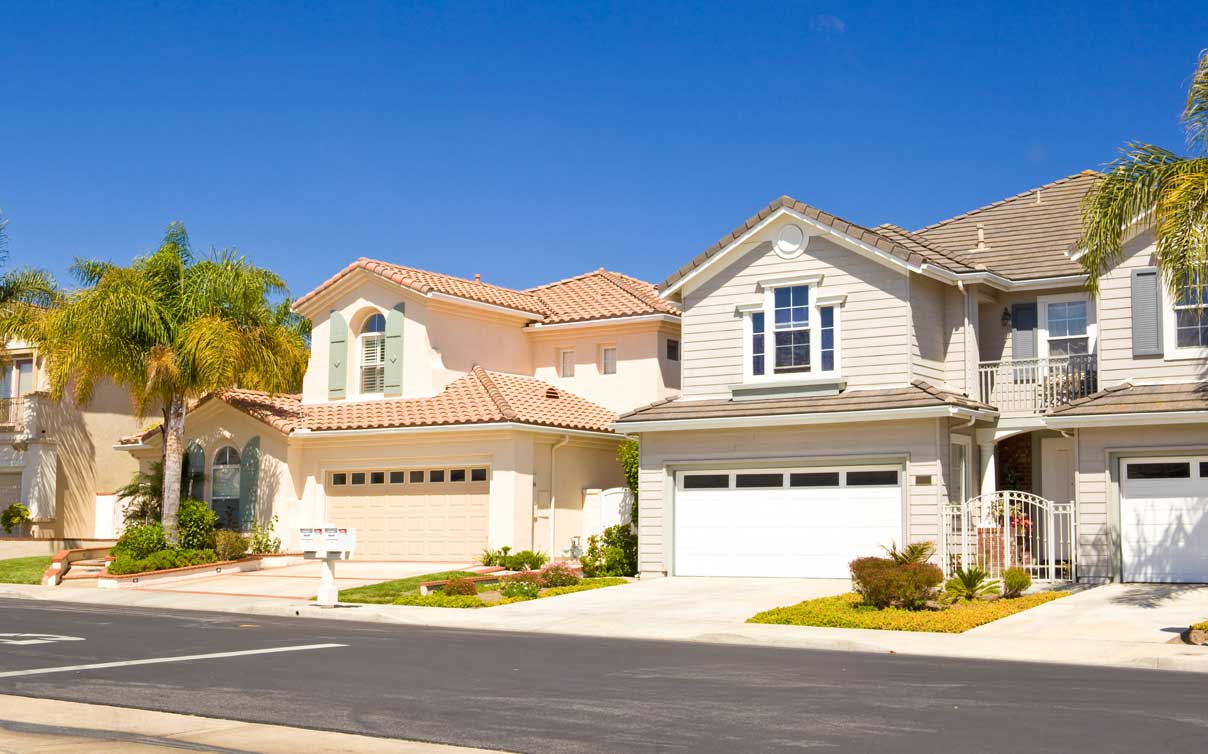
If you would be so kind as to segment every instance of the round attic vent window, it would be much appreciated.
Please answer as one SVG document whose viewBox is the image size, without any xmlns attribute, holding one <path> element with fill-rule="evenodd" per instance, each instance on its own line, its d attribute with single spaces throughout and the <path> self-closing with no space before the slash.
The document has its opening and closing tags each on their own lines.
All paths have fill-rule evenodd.
<svg viewBox="0 0 1208 754">
<path fill-rule="evenodd" d="M 775 251 L 783 258 L 794 258 L 803 252 L 808 242 L 808 237 L 798 225 L 788 224 L 778 230 L 774 244 Z"/>
</svg>

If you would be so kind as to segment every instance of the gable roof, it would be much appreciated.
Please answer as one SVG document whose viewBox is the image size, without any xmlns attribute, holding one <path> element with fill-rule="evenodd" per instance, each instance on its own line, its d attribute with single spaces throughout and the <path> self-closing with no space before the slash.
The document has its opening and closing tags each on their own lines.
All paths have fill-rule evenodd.
<svg viewBox="0 0 1208 754">
<path fill-rule="evenodd" d="M 778 211 L 784 209 L 814 220 L 823 225 L 912 264 L 928 262 L 950 270 L 955 262 L 948 256 L 936 253 L 921 243 L 908 246 L 889 236 L 848 221 L 784 195 L 774 200 L 743 223 L 737 226 L 666 279 L 659 288 L 664 292 L 716 256 L 729 248 L 740 238 Z"/>
<path fill-rule="evenodd" d="M 361 257 L 294 302 L 295 309 L 308 303 L 354 272 L 364 271 L 424 295 L 438 293 L 480 303 L 503 307 L 529 316 L 532 321 L 549 324 L 654 314 L 679 315 L 676 305 L 661 298 L 652 284 L 602 268 L 571 278 L 524 290 L 514 289 Z"/>
<path fill-rule="evenodd" d="M 961 253 L 972 264 L 983 264 L 989 269 L 1010 279 L 1022 280 L 1084 273 L 1081 266 L 1067 255 L 1081 233 L 1081 200 L 1102 174 L 1092 170 L 1085 170 L 1078 173 L 1029 190 L 915 231 L 916 235 L 927 241 Z M 985 249 L 977 250 L 979 224 L 984 226 Z"/>
<path fill-rule="evenodd" d="M 440 394 L 425 398 L 382 399 L 369 401 L 304 404 L 297 394 L 276 395 L 250 390 L 230 390 L 204 398 L 197 405 L 219 400 L 285 434 L 303 430 L 317 433 L 341 430 L 452 426 L 470 424 L 515 423 L 554 428 L 610 433 L 609 425 L 617 418 L 614 412 L 567 391 L 531 377 L 489 371 L 475 365 L 471 372 L 453 381 Z M 159 431 L 158 425 L 138 435 L 123 439 L 126 444 L 144 441 Z"/>
</svg>

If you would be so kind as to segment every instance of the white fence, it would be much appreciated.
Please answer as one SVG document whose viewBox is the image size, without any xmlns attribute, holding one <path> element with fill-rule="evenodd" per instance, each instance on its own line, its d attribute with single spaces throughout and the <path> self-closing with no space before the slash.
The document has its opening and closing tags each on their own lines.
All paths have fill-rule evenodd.
<svg viewBox="0 0 1208 754">
<path fill-rule="evenodd" d="M 958 568 L 982 567 L 994 578 L 999 578 L 1004 570 L 1013 567 L 1023 568 L 1037 581 L 1073 581 L 1076 573 L 1075 520 L 1073 503 L 1057 503 L 1029 493 L 1008 490 L 990 493 L 946 506 L 941 542 L 941 564 L 947 577 Z"/>
<path fill-rule="evenodd" d="M 1041 413 L 1050 408 L 1093 394 L 1098 389 L 1096 358 L 1094 354 L 984 362 L 979 363 L 980 401 L 995 406 L 1003 413 Z"/>
</svg>

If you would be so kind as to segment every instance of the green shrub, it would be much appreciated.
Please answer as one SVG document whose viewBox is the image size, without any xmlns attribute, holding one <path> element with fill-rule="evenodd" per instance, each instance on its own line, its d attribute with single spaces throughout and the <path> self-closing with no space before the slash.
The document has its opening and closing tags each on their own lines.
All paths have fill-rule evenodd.
<svg viewBox="0 0 1208 754">
<path fill-rule="evenodd" d="M 529 550 L 524 550 L 511 555 L 505 556 L 504 568 L 514 571 L 534 570 L 540 568 L 548 561 L 548 557 L 542 553 Z"/>
<path fill-rule="evenodd" d="M 111 550 L 111 554 L 116 558 L 124 556 L 135 561 L 149 556 L 151 553 L 167 549 L 168 545 L 165 532 L 161 524 L 156 522 L 128 527 L 122 534 Z"/>
<path fill-rule="evenodd" d="M 909 543 L 899 550 L 896 543 L 887 548 L 882 546 L 888 557 L 896 563 L 902 565 L 908 564 L 925 563 L 930 560 L 936 549 L 935 543 L 929 542 L 921 542 Z"/>
<path fill-rule="evenodd" d="M 0 513 L 0 525 L 8 534 L 12 534 L 14 529 L 18 528 L 31 520 L 29 508 L 18 502 L 10 505 Z"/>
<path fill-rule="evenodd" d="M 942 571 L 934 564 L 909 562 L 899 563 L 887 558 L 865 557 L 852 561 L 849 566 L 856 592 L 860 595 L 865 605 L 882 609 L 894 606 L 915 610 L 923 608 L 943 579 Z"/>
<path fill-rule="evenodd" d="M 477 588 L 476 583 L 467 578 L 459 577 L 448 580 L 442 590 L 443 594 L 448 595 L 472 596 L 477 594 Z"/>
<path fill-rule="evenodd" d="M 623 472 L 626 479 L 626 484 L 631 494 L 631 504 L 629 514 L 630 521 L 636 522 L 638 518 L 638 498 L 640 463 L 640 446 L 638 440 L 630 439 L 622 442 L 618 447 L 617 457 L 622 466 Z"/>
<path fill-rule="evenodd" d="M 628 584 L 629 580 L 618 577 L 602 577 L 604 578 L 584 579 L 575 585 L 545 589 L 538 594 L 540 598 L 553 597 L 576 592 L 592 590 L 600 588 Z"/>
<path fill-rule="evenodd" d="M 279 518 L 274 514 L 266 527 L 262 527 L 258 521 L 253 522 L 252 530 L 248 537 L 248 551 L 257 555 L 278 553 L 281 549 L 281 540 L 273 535 Z"/>
<path fill-rule="evenodd" d="M 540 590 L 540 586 L 532 580 L 510 577 L 502 583 L 500 590 L 501 596 L 508 599 L 532 599 L 538 597 Z"/>
<path fill-rule="evenodd" d="M 186 498 L 181 500 L 177 520 L 179 546 L 184 549 L 205 549 L 214 547 L 214 534 L 216 526 L 217 516 L 205 502 Z"/>
<path fill-rule="evenodd" d="M 578 584 L 580 580 L 579 576 L 565 563 L 550 563 L 543 568 L 540 572 L 540 576 L 542 585 L 550 588 L 572 586 Z"/>
<path fill-rule="evenodd" d="M 973 566 L 968 569 L 958 568 L 945 586 L 945 590 L 949 599 L 956 600 L 971 601 L 985 597 L 998 592 L 999 582 L 988 578 L 988 573 L 980 567 Z"/>
<path fill-rule="evenodd" d="M 486 603 L 476 596 L 460 595 L 449 595 L 438 593 L 423 595 L 414 593 L 403 595 L 393 600 L 392 604 L 399 605 L 453 608 L 476 608 L 487 607 Z"/>
<path fill-rule="evenodd" d="M 1018 567 L 1012 567 L 1003 572 L 1003 597 L 1008 598 L 1018 598 L 1032 586 L 1032 579 L 1029 573 L 1025 569 Z"/>
<path fill-rule="evenodd" d="M 909 631 L 960 633 L 970 629 L 1069 595 L 1071 592 L 1042 592 L 1011 600 L 962 602 L 942 610 L 911 611 L 893 607 L 877 610 L 864 606 L 859 595 L 847 594 L 810 600 L 791 606 L 776 608 L 756 614 L 747 622 L 792 625 Z"/>
<path fill-rule="evenodd" d="M 248 551 L 248 541 L 237 532 L 226 530 L 221 530 L 214 533 L 214 549 L 219 560 L 237 560 L 245 557 Z"/>
<path fill-rule="evenodd" d="M 580 560 L 584 576 L 590 577 L 609 576 L 634 576 L 637 572 L 637 534 L 629 524 L 622 524 L 607 528 L 601 536 L 589 536 L 587 551 Z"/>
<path fill-rule="evenodd" d="M 506 559 L 511 549 L 510 546 L 504 546 L 497 550 L 485 549 L 480 557 L 480 561 L 481 565 L 489 567 L 506 567 Z"/>
<path fill-rule="evenodd" d="M 186 549 L 172 550 L 167 549 L 149 553 L 145 558 L 134 558 L 124 552 L 108 564 L 107 570 L 109 574 L 118 575 L 156 571 L 198 565 L 214 562 L 219 559 L 214 550 L 207 549 L 193 550 Z"/>
</svg>

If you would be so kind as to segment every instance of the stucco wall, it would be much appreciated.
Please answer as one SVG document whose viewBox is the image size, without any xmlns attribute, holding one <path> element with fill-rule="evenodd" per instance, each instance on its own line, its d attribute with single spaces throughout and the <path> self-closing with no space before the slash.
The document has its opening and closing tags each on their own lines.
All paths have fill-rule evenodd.
<svg viewBox="0 0 1208 754">
<path fill-rule="evenodd" d="M 846 294 L 846 303 L 839 311 L 842 372 L 850 388 L 873 388 L 905 384 L 909 368 L 909 326 L 906 274 L 819 237 L 812 238 L 802 256 L 786 261 L 775 253 L 769 240 L 787 220 L 769 226 L 733 252 L 725 267 L 683 294 L 683 393 L 686 397 L 726 395 L 730 386 L 743 381 L 743 319 L 734 311 L 737 305 L 755 303 L 762 299 L 756 287 L 761 279 L 793 275 L 824 274 L 823 283 L 814 295 L 828 296 Z"/>
<path fill-rule="evenodd" d="M 533 547 L 554 557 L 565 557 L 574 537 L 578 535 L 582 547 L 586 547 L 586 539 L 583 535 L 583 514 L 584 490 L 623 486 L 624 478 L 620 464 L 616 457 L 617 442 L 591 440 L 575 438 L 562 447 L 558 448 L 554 457 L 554 485 L 550 484 L 551 452 L 557 437 L 547 436 L 536 440 L 534 460 L 539 506 L 534 512 L 533 529 Z M 550 548 L 550 491 L 555 503 L 554 548 Z"/>
<path fill-rule="evenodd" d="M 909 421 L 856 423 L 826 426 L 772 427 L 735 430 L 686 431 L 647 433 L 641 437 L 641 464 L 639 498 L 639 567 L 643 574 L 656 575 L 672 571 L 674 512 L 671 502 L 674 487 L 672 472 L 686 463 L 702 467 L 707 462 L 724 462 L 728 465 L 776 466 L 797 463 L 852 463 L 871 458 L 902 458 L 907 465 L 908 514 L 904 520 L 910 541 L 939 539 L 939 509 L 944 496 L 942 458 L 946 458 L 948 438 L 947 419 L 929 419 Z M 931 485 L 915 485 L 917 476 L 931 476 Z"/>
</svg>

